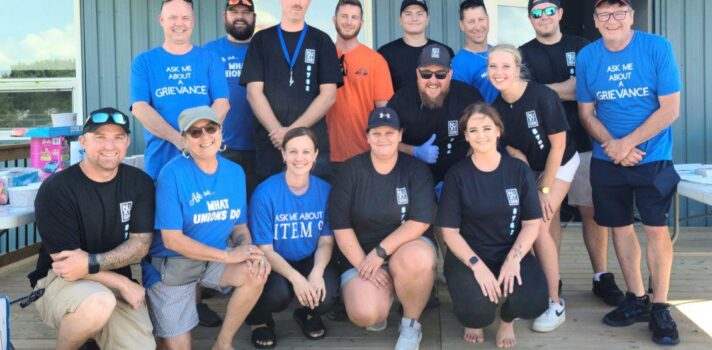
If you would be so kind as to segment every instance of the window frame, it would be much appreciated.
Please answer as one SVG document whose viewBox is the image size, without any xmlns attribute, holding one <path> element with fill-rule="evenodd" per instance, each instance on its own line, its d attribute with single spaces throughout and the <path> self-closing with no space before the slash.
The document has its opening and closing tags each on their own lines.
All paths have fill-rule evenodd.
<svg viewBox="0 0 712 350">
<path fill-rule="evenodd" d="M 77 126 L 83 123 L 84 110 L 83 87 L 84 83 L 83 79 L 84 75 L 82 64 L 83 52 L 83 30 L 81 12 L 81 0 L 73 0 L 74 12 L 74 18 L 77 23 L 76 39 L 77 43 L 75 55 L 75 77 L 43 78 L 28 78 L 0 79 L 0 93 L 35 92 L 72 91 L 72 112 L 77 113 Z M 10 137 L 10 133 L 15 126 L 3 126 L 0 126 L 0 141 L 14 141 L 29 140 L 29 138 L 21 137 Z"/>
</svg>

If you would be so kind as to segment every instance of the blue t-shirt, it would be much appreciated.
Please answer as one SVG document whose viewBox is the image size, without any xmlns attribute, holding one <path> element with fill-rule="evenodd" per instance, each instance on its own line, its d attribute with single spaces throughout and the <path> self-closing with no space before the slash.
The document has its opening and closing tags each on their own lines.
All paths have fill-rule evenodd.
<svg viewBox="0 0 712 350">
<path fill-rule="evenodd" d="M 488 77 L 487 70 L 487 63 L 488 51 L 476 53 L 467 50 L 463 48 L 452 58 L 453 79 L 464 82 L 477 88 L 488 104 L 491 104 L 500 92 L 493 86 Z"/>
<path fill-rule="evenodd" d="M 217 98 L 229 98 L 229 93 L 222 62 L 216 55 L 195 45 L 187 54 L 175 55 L 166 51 L 163 47 L 159 46 L 137 56 L 134 60 L 131 67 L 130 92 L 130 106 L 137 102 L 145 102 L 152 106 L 172 127 L 178 130 L 178 117 L 181 112 L 188 108 L 204 105 L 210 106 Z M 179 150 L 171 143 L 155 136 L 144 128 L 145 152 L 145 170 L 153 179 L 157 178 L 161 169 L 166 163 L 179 154 Z"/>
<path fill-rule="evenodd" d="M 596 103 L 596 115 L 611 135 L 615 138 L 623 138 L 640 126 L 660 107 L 658 97 L 679 92 L 682 88 L 678 69 L 671 45 L 667 40 L 657 35 L 635 31 L 632 40 L 623 50 L 616 52 L 608 50 L 600 39 L 583 48 L 577 56 L 577 84 L 576 88 L 577 100 L 584 103 Z M 640 164 L 672 159 L 672 129 L 670 125 L 652 138 L 636 147 L 647 153 Z M 604 152 L 599 142 L 594 139 L 593 157 L 608 161 L 612 161 Z"/>
<path fill-rule="evenodd" d="M 330 188 L 329 184 L 315 176 L 310 176 L 309 187 L 303 195 L 294 195 L 286 183 L 285 173 L 283 172 L 272 176 L 259 185 L 252 196 L 250 203 L 249 223 L 254 245 L 265 245 L 272 244 L 275 251 L 288 261 L 300 261 L 314 254 L 320 236 L 329 236 L 334 235 L 327 220 L 327 205 Z"/>
<path fill-rule="evenodd" d="M 219 56 L 224 65 L 225 76 L 229 87 L 230 95 L 230 109 L 223 123 L 223 140 L 229 149 L 238 150 L 255 150 L 254 137 L 254 125 L 255 117 L 251 108 L 247 100 L 246 92 L 246 88 L 240 85 L 239 82 L 243 67 L 243 63 L 248 49 L 249 43 L 240 44 L 230 42 L 226 36 L 208 43 L 203 46 L 203 48 L 214 53 Z"/>
</svg>

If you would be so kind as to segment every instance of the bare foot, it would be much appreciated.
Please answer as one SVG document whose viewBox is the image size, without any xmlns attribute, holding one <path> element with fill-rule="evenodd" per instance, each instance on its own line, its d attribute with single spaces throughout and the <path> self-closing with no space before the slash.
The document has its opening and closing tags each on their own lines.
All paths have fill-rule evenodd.
<svg viewBox="0 0 712 350">
<path fill-rule="evenodd" d="M 510 348 L 516 346 L 516 340 L 513 326 L 513 322 L 508 323 L 501 320 L 496 335 L 496 346 L 500 348 Z"/>
<path fill-rule="evenodd" d="M 262 339 L 258 339 L 254 341 L 261 346 L 272 346 L 273 342 L 274 344 L 273 340 Z M 255 330 L 260 328 L 264 328 L 268 327 L 267 324 L 262 324 L 258 325 L 253 325 L 252 324 L 251 329 L 254 333 Z"/>
<path fill-rule="evenodd" d="M 469 328 L 465 327 L 464 330 L 464 339 L 466 342 L 473 343 L 483 343 L 484 341 L 484 334 L 483 329 Z"/>
</svg>

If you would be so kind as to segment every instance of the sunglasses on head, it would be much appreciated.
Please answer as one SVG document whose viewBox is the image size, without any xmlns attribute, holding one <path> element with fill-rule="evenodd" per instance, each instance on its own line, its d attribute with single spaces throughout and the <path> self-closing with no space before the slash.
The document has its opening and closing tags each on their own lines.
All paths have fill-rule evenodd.
<svg viewBox="0 0 712 350">
<path fill-rule="evenodd" d="M 94 114 L 90 115 L 89 119 L 95 124 L 102 124 L 107 122 L 111 118 L 115 124 L 122 125 L 126 125 L 128 122 L 127 117 L 121 113 L 115 112 L 116 113 L 99 112 Z"/>
<path fill-rule="evenodd" d="M 447 76 L 449 72 L 449 70 L 440 70 L 435 72 L 428 70 L 419 70 L 419 73 L 422 79 L 429 79 L 434 75 L 435 75 L 436 79 L 441 80 L 445 79 Z"/>
<path fill-rule="evenodd" d="M 554 6 L 550 6 L 543 9 L 538 9 L 532 10 L 530 14 L 532 18 L 537 19 L 538 19 L 542 18 L 545 13 L 547 15 L 546 16 L 550 17 L 556 14 L 558 10 L 558 7 Z"/>
<path fill-rule="evenodd" d="M 253 6 L 253 4 L 251 0 L 229 0 L 228 2 L 228 6 L 241 5 L 247 6 L 249 7 Z"/>
<path fill-rule="evenodd" d="M 184 133 L 195 139 L 202 137 L 204 131 L 205 132 L 210 135 L 215 134 L 220 127 L 217 123 L 211 122 L 202 127 L 191 127 L 187 129 Z"/>
</svg>

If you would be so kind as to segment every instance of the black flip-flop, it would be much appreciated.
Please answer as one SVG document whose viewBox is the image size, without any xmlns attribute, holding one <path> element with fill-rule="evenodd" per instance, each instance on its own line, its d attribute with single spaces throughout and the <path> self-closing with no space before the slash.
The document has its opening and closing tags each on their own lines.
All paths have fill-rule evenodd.
<svg viewBox="0 0 712 350">
<path fill-rule="evenodd" d="M 316 315 L 312 315 L 312 317 L 308 319 L 308 309 L 304 308 L 296 308 L 293 313 L 293 317 L 300 327 L 305 337 L 310 340 L 317 340 L 325 337 L 327 333 L 326 328 L 320 316 Z M 324 332 L 318 336 L 313 336 L 311 333 L 319 332 L 322 331 Z"/>
<path fill-rule="evenodd" d="M 251 342 L 256 349 L 272 349 L 276 347 L 277 341 L 276 336 L 274 332 L 274 321 L 269 321 L 266 326 L 257 328 L 252 331 Z M 267 342 L 270 341 L 273 343 L 270 345 L 264 345 L 257 342 Z"/>
</svg>

